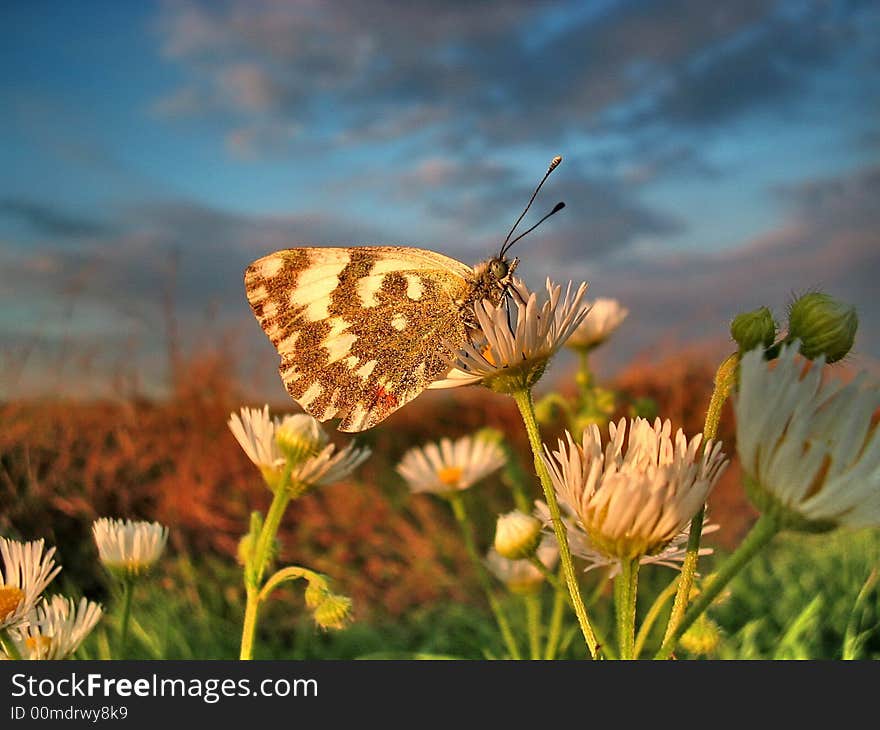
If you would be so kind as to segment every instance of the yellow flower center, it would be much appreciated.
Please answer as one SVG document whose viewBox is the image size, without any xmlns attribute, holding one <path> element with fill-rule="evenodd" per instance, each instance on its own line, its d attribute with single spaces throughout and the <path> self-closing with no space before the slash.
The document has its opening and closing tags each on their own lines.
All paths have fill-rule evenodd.
<svg viewBox="0 0 880 730">
<path fill-rule="evenodd" d="M 439 469 L 437 473 L 438 480 L 444 485 L 450 487 L 457 487 L 462 477 L 463 471 L 459 466 L 450 466 Z"/>
<path fill-rule="evenodd" d="M 0 586 L 0 621 L 4 620 L 10 616 L 18 607 L 25 596 L 24 592 L 17 587 L 9 586 Z"/>
<path fill-rule="evenodd" d="M 37 634 L 26 639 L 25 644 L 29 651 L 32 655 L 41 656 L 45 655 L 51 647 L 52 641 L 50 637 Z"/>
</svg>

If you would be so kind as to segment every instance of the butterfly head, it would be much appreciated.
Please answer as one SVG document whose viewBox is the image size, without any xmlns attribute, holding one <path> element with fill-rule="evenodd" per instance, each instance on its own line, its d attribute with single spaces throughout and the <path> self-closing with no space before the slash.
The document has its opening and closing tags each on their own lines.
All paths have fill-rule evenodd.
<svg viewBox="0 0 880 730">
<path fill-rule="evenodd" d="M 474 266 L 475 292 L 481 294 L 482 298 L 486 298 L 496 302 L 500 301 L 512 282 L 513 274 L 519 262 L 519 258 L 508 259 L 502 255 L 489 259 Z"/>
</svg>

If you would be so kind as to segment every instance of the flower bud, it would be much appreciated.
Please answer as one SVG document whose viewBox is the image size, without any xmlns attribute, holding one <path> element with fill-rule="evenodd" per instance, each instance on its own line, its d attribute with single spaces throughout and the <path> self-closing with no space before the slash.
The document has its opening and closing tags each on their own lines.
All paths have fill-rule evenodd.
<svg viewBox="0 0 880 730">
<path fill-rule="evenodd" d="M 720 627 L 706 614 L 702 614 L 684 634 L 680 640 L 681 647 L 691 654 L 699 656 L 708 656 L 714 653 L 721 643 L 722 635 Z"/>
<path fill-rule="evenodd" d="M 347 597 L 336 594 L 328 594 L 325 598 L 317 607 L 314 611 L 314 619 L 317 625 L 322 629 L 343 629 L 350 616 L 352 605 L 352 601 Z"/>
<path fill-rule="evenodd" d="M 819 292 L 814 292 L 802 296 L 792 303 L 789 312 L 788 341 L 800 340 L 800 354 L 809 359 L 815 359 L 824 355 L 826 363 L 831 363 L 841 360 L 852 348 L 858 326 L 858 319 L 855 307 L 843 303 L 826 294 Z"/>
<path fill-rule="evenodd" d="M 738 345 L 741 352 L 747 352 L 760 346 L 766 349 L 773 344 L 776 333 L 776 324 L 770 310 L 765 306 L 750 312 L 741 313 L 734 318 L 730 326 L 731 336 Z"/>
<path fill-rule="evenodd" d="M 256 542 L 252 534 L 245 534 L 239 541 L 236 554 L 238 564 L 244 566 L 248 565 L 253 555 L 254 546 Z"/>
<path fill-rule="evenodd" d="M 541 521 L 532 516 L 515 510 L 498 517 L 494 542 L 495 550 L 503 557 L 514 560 L 527 558 L 534 554 L 541 539 Z"/>
<path fill-rule="evenodd" d="M 331 594 L 325 582 L 316 579 L 310 580 L 305 591 L 305 604 L 308 609 L 314 611 L 324 600 L 328 598 Z"/>
<path fill-rule="evenodd" d="M 287 415 L 276 429 L 275 437 L 278 447 L 289 463 L 294 466 L 299 464 L 318 453 L 328 442 L 328 437 L 316 419 L 305 414 Z"/>
</svg>

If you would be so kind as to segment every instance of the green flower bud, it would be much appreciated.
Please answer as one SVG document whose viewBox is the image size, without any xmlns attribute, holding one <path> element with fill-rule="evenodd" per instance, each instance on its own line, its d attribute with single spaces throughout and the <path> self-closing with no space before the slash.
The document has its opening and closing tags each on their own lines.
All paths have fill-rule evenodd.
<svg viewBox="0 0 880 730">
<path fill-rule="evenodd" d="M 680 646 L 691 654 L 699 656 L 708 656 L 714 653 L 721 643 L 722 635 L 720 627 L 710 618 L 705 614 L 701 614 L 680 639 Z"/>
<path fill-rule="evenodd" d="M 816 359 L 824 354 L 827 364 L 841 360 L 852 348 L 858 326 L 858 319 L 855 307 L 843 303 L 826 294 L 819 292 L 813 292 L 800 297 L 790 307 L 789 312 L 788 341 L 800 340 L 800 354 L 809 359 Z"/>
<path fill-rule="evenodd" d="M 776 324 L 770 310 L 765 306 L 750 312 L 741 313 L 734 318 L 730 326 L 731 336 L 738 345 L 741 352 L 747 352 L 761 346 L 766 349 L 773 344 L 776 334 Z"/>
<path fill-rule="evenodd" d="M 352 605 L 352 601 L 347 597 L 336 594 L 327 594 L 324 600 L 318 605 L 313 614 L 316 624 L 322 629 L 343 629 L 350 616 Z"/>
<path fill-rule="evenodd" d="M 331 594 L 325 582 L 318 579 L 314 579 L 309 582 L 305 592 L 305 604 L 308 609 L 314 611 L 322 602 L 328 598 Z"/>
<path fill-rule="evenodd" d="M 276 429 L 275 438 L 279 449 L 290 464 L 295 466 L 318 453 L 328 442 L 328 437 L 316 419 L 304 414 L 297 414 L 285 417 Z"/>
<path fill-rule="evenodd" d="M 251 534 L 245 534 L 240 540 L 237 547 L 237 562 L 243 566 L 248 565 L 253 555 L 254 546 L 256 541 Z"/>
<path fill-rule="evenodd" d="M 542 526 L 540 520 L 517 510 L 498 516 L 494 542 L 495 549 L 502 557 L 514 560 L 527 558 L 535 553 L 541 538 L 541 530 Z"/>
</svg>

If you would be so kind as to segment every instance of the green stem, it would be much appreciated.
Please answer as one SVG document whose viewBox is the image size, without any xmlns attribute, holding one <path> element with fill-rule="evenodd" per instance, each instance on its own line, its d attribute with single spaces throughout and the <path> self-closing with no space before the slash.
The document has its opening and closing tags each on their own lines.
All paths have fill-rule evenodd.
<svg viewBox="0 0 880 730">
<path fill-rule="evenodd" d="M 253 658 L 254 645 L 260 599 L 260 589 L 265 571 L 270 562 L 272 549 L 282 518 L 291 498 L 289 486 L 291 468 L 288 464 L 273 494 L 273 499 L 252 553 L 245 568 L 246 606 L 242 629 L 240 660 L 249 660 Z"/>
<path fill-rule="evenodd" d="M 270 562 L 273 547 L 281 521 L 291 498 L 290 491 L 282 486 L 277 489 L 275 493 L 254 550 L 249 580 L 255 588 L 260 586 L 266 570 Z"/>
<path fill-rule="evenodd" d="M 647 613 L 640 627 L 636 637 L 634 652 L 634 657 L 638 658 L 641 654 L 651 630 L 662 610 L 675 593 L 678 586 L 679 576 L 676 576 L 670 583 L 657 597 Z"/>
<path fill-rule="evenodd" d="M 0 646 L 9 658 L 15 660 L 20 660 L 23 658 L 9 635 L 8 630 L 4 628 L 5 629 L 0 629 Z"/>
<path fill-rule="evenodd" d="M 524 596 L 524 599 L 526 608 L 530 650 L 530 658 L 538 661 L 541 657 L 541 635 L 542 631 L 541 622 L 541 600 L 538 592 Z"/>
<path fill-rule="evenodd" d="M 594 659 L 598 658 L 598 643 L 588 618 L 578 584 L 563 522 L 553 486 L 546 466 L 543 461 L 541 451 L 542 445 L 535 415 L 531 391 L 527 389 L 517 391 L 512 394 L 522 416 L 533 454 L 536 472 L 539 477 L 551 515 L 555 535 L 559 546 L 560 560 L 571 599 L 581 631 L 590 653 Z"/>
<path fill-rule="evenodd" d="M 258 612 L 260 603 L 258 595 L 259 592 L 257 588 L 246 587 L 246 604 L 243 622 L 242 635 L 240 653 L 240 660 L 249 660 L 253 659 L 254 642 L 258 617 Z"/>
<path fill-rule="evenodd" d="M 589 350 L 581 348 L 577 349 L 578 359 L 578 370 L 576 374 L 576 380 L 582 400 L 582 406 L 588 406 L 592 396 L 592 374 L 589 365 Z"/>
<path fill-rule="evenodd" d="M 664 637 L 664 643 L 671 637 L 684 617 L 692 589 L 697 567 L 705 510 L 704 505 L 692 519 L 686 552 L 681 571 L 677 592 Z M 735 385 L 740 357 L 738 352 L 731 355 L 722 362 L 715 374 L 713 391 L 705 418 L 703 432 L 703 443 L 716 438 L 724 404 Z"/>
<path fill-rule="evenodd" d="M 700 615 L 704 612 L 727 584 L 749 561 L 761 549 L 773 538 L 780 529 L 776 520 L 765 514 L 760 517 L 738 548 L 723 564 L 718 572 L 704 588 L 673 632 L 664 641 L 655 659 L 668 659 L 672 654 L 680 638 Z"/>
<path fill-rule="evenodd" d="M 125 659 L 126 657 L 131 610 L 134 581 L 129 576 L 122 579 L 123 591 L 120 625 L 120 634 L 118 652 L 118 658 Z"/>
<path fill-rule="evenodd" d="M 601 576 L 591 592 L 586 602 L 587 609 L 594 606 L 604 592 L 606 583 L 608 581 L 612 578 L 611 574 L 614 569 L 614 564 L 607 569 L 604 575 Z"/>
<path fill-rule="evenodd" d="M 556 574 L 553 573 L 536 555 L 532 555 L 528 559 L 542 574 L 545 578 L 557 591 L 559 590 L 566 591 L 566 587 L 560 581 Z"/>
<path fill-rule="evenodd" d="M 544 660 L 551 660 L 555 659 L 558 649 L 561 636 L 562 626 L 562 622 L 566 605 L 568 602 L 568 596 L 566 588 L 560 588 L 555 591 L 547 640 L 544 655 Z"/>
<path fill-rule="evenodd" d="M 614 578 L 614 597 L 617 622 L 617 630 L 619 655 L 622 660 L 634 659 L 634 645 L 637 591 L 639 560 L 637 558 L 632 560 L 622 560 L 620 573 Z"/>
<path fill-rule="evenodd" d="M 518 660 L 522 658 L 520 651 L 500 602 L 496 595 L 475 544 L 470 522 L 461 494 L 453 494 L 450 499 L 454 514 L 463 535 L 466 549 L 477 573 L 478 578 L 485 593 L 505 643 L 512 658 Z"/>
</svg>

